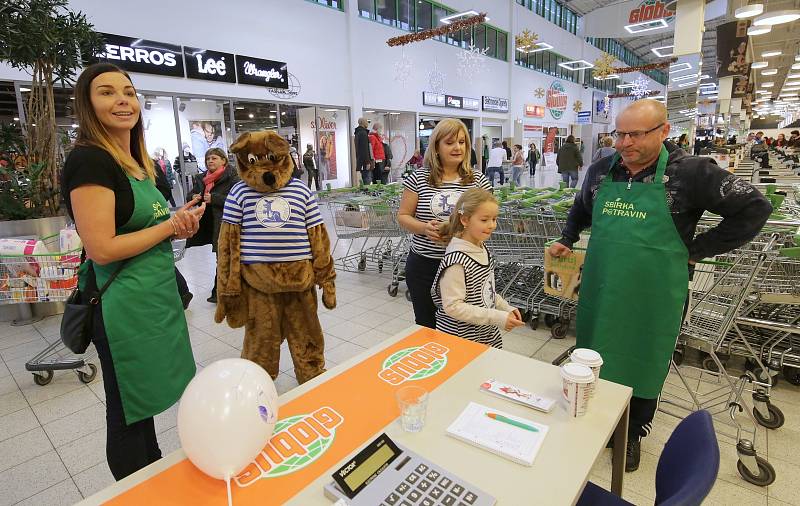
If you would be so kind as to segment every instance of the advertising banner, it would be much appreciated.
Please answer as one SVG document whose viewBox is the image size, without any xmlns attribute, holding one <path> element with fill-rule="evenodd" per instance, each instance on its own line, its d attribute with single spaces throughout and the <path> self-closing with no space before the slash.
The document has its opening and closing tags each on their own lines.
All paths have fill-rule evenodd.
<svg viewBox="0 0 800 506">
<path fill-rule="evenodd" d="M 593 91 L 593 97 L 592 101 L 593 105 L 593 113 L 592 122 L 600 124 L 609 124 L 611 116 L 611 101 L 608 102 L 608 106 L 607 108 L 605 98 L 606 94 L 598 91 Z"/>
<path fill-rule="evenodd" d="M 748 20 L 738 20 L 717 26 L 717 60 L 718 64 L 717 75 L 720 78 L 731 76 L 745 76 L 749 74 L 750 68 L 750 64 L 746 60 L 749 38 L 747 34 Z"/>
</svg>

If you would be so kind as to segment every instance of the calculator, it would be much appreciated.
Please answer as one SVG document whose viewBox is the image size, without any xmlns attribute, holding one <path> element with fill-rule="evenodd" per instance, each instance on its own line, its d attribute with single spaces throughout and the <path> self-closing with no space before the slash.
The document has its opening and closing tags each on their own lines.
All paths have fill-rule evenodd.
<svg viewBox="0 0 800 506">
<path fill-rule="evenodd" d="M 325 496 L 334 502 L 342 500 L 349 506 L 492 506 L 496 504 L 496 499 L 484 491 L 415 453 L 394 443 L 386 434 L 382 434 L 331 475 L 334 481 L 324 486 Z"/>
</svg>

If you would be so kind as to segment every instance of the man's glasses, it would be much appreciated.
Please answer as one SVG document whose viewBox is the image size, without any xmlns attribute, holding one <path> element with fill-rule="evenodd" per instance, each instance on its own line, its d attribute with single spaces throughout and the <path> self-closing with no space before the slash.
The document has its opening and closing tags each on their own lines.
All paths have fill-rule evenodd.
<svg viewBox="0 0 800 506">
<path fill-rule="evenodd" d="M 643 131 L 622 132 L 614 130 L 611 134 L 612 138 L 616 141 L 624 140 L 625 136 L 629 136 L 633 142 L 641 139 L 648 134 L 664 126 L 666 123 L 662 123 L 651 129 Z"/>
</svg>

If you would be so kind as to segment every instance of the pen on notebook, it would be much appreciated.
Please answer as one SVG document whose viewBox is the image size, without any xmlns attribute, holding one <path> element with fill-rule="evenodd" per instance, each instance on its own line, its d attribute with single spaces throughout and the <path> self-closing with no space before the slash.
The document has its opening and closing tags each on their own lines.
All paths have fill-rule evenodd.
<svg viewBox="0 0 800 506">
<path fill-rule="evenodd" d="M 515 426 L 529 431 L 538 432 L 537 428 L 515 420 L 506 417 L 495 413 L 485 413 L 489 418 Z"/>
</svg>

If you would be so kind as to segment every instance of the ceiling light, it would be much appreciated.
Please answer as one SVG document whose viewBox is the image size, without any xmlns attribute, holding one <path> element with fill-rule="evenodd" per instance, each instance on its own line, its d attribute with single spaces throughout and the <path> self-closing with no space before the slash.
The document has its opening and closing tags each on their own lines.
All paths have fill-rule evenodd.
<svg viewBox="0 0 800 506">
<path fill-rule="evenodd" d="M 782 52 L 781 50 L 772 50 L 774 51 L 770 51 L 762 52 L 761 57 L 766 58 L 774 56 L 779 56 L 783 53 Z"/>
<path fill-rule="evenodd" d="M 658 96 L 649 97 L 650 99 L 659 100 L 665 99 L 667 98 L 663 95 L 656 95 Z"/>
<path fill-rule="evenodd" d="M 685 75 L 677 77 L 672 78 L 672 81 L 675 82 L 683 81 L 693 79 L 697 79 L 699 75 L 695 74 L 688 74 L 690 75 Z"/>
<path fill-rule="evenodd" d="M 14 116 L 13 121 L 19 121 L 19 117 L 15 117 Z"/>
<path fill-rule="evenodd" d="M 761 84 L 761 87 L 768 88 L 772 87 L 774 86 L 774 82 L 766 82 Z"/>
<path fill-rule="evenodd" d="M 540 42 L 535 45 L 533 49 L 529 49 L 526 53 L 533 53 L 548 50 L 553 49 L 552 45 L 545 42 Z"/>
<path fill-rule="evenodd" d="M 765 34 L 771 32 L 772 26 L 752 26 L 747 29 L 747 36 L 755 36 Z"/>
<path fill-rule="evenodd" d="M 795 61 L 796 61 L 800 62 L 800 55 L 796 55 L 795 57 Z"/>
<path fill-rule="evenodd" d="M 678 87 L 685 87 L 692 86 L 698 84 L 698 81 L 690 81 L 692 82 L 687 82 L 678 84 Z"/>
<path fill-rule="evenodd" d="M 682 72 L 688 70 L 692 69 L 691 65 L 687 62 L 679 62 L 681 63 L 676 63 L 669 66 L 670 70 L 669 72 L 670 74 Z"/>
<path fill-rule="evenodd" d="M 778 69 L 769 69 L 761 71 L 761 75 L 766 75 L 764 76 L 771 75 L 776 75 L 778 71 L 776 70 Z"/>
<path fill-rule="evenodd" d="M 786 98 L 783 100 L 792 102 L 795 101 L 800 101 L 800 97 L 795 96 L 793 97 Z"/>
<path fill-rule="evenodd" d="M 251 119 L 255 118 L 254 117 L 254 115 L 255 114 L 252 113 L 248 114 L 248 117 Z"/>
<path fill-rule="evenodd" d="M 329 112 L 336 112 L 339 110 L 331 108 L 329 109 L 324 109 L 324 111 Z"/>
<path fill-rule="evenodd" d="M 599 80 L 604 80 L 619 79 L 619 75 L 615 74 L 610 74 L 605 77 L 593 76 L 594 79 Z"/>
<path fill-rule="evenodd" d="M 634 86 L 634 84 L 630 83 L 625 83 L 617 85 L 618 90 L 619 89 L 623 89 L 630 88 Z"/>
<path fill-rule="evenodd" d="M 584 69 L 593 68 L 594 66 L 593 64 L 585 60 L 576 60 L 559 63 L 558 65 L 569 70 L 575 71 Z"/>
<path fill-rule="evenodd" d="M 79 126 L 78 124 L 74 123 L 72 123 L 71 126 L 71 128 L 78 128 Z"/>
<path fill-rule="evenodd" d="M 800 19 L 800 10 L 794 9 L 788 9 L 786 10 L 779 10 L 760 15 L 753 20 L 753 26 L 771 26 L 795 21 Z"/>
<path fill-rule="evenodd" d="M 741 19 L 757 16 L 763 13 L 764 7 L 762 3 L 757 3 L 737 8 L 735 11 L 735 17 Z"/>
<path fill-rule="evenodd" d="M 672 49 L 674 49 L 674 45 L 664 46 L 655 48 L 651 48 L 651 51 L 655 54 L 660 57 L 668 57 L 673 55 Z"/>
<path fill-rule="evenodd" d="M 756 93 L 759 94 L 771 94 L 771 92 L 764 90 L 756 90 Z"/>
<path fill-rule="evenodd" d="M 764 61 L 760 61 L 758 62 L 753 62 L 750 66 L 754 69 L 766 68 L 769 64 L 768 62 Z"/>
<path fill-rule="evenodd" d="M 629 33 L 634 34 L 655 30 L 663 28 L 668 27 L 668 23 L 663 18 L 661 19 L 626 25 L 624 27 Z"/>
<path fill-rule="evenodd" d="M 462 18 L 466 18 L 479 15 L 479 13 L 473 10 L 466 11 L 450 15 L 440 19 L 440 22 L 444 24 L 449 24 L 457 20 Z M 486 21 L 490 20 L 487 16 Z"/>
<path fill-rule="evenodd" d="M 800 63 L 796 63 L 791 66 L 792 71 L 793 70 L 800 70 Z"/>
<path fill-rule="evenodd" d="M 20 87 L 20 92 L 27 92 L 31 91 L 30 88 L 24 87 Z"/>
</svg>

